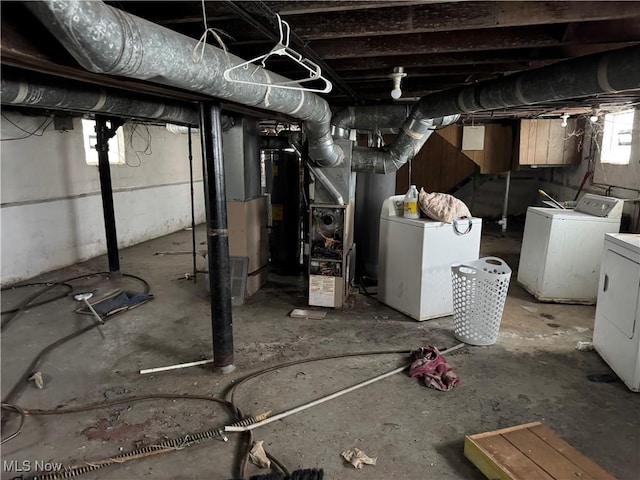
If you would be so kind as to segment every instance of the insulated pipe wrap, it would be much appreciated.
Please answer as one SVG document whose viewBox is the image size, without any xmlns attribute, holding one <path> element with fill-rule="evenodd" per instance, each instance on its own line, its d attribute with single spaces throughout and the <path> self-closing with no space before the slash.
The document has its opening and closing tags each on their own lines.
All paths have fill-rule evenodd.
<svg viewBox="0 0 640 480">
<path fill-rule="evenodd" d="M 640 88 L 640 46 L 635 46 L 622 49 L 574 59 L 537 69 L 514 74 L 499 80 L 489 81 L 440 93 L 428 95 L 421 98 L 414 108 L 414 112 L 418 112 L 425 118 L 432 118 L 456 112 L 464 113 L 533 104 L 594 95 L 602 93 L 636 89 Z"/>
<path fill-rule="evenodd" d="M 140 95 L 130 94 L 118 91 L 90 86 L 67 81 L 60 83 L 47 79 L 38 78 L 31 76 L 20 76 L 9 73 L 3 72 L 1 83 L 0 98 L 2 105 L 12 105 L 29 106 L 79 112 L 87 112 L 100 113 L 129 118 L 152 120 L 160 120 L 171 123 L 186 125 L 198 125 L 198 114 L 196 109 L 183 102 L 161 101 Z"/>
</svg>

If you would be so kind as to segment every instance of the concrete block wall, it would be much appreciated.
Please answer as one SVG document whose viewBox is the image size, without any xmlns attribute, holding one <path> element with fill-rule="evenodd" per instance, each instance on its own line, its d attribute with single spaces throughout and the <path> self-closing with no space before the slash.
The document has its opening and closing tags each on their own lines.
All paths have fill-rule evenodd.
<svg viewBox="0 0 640 480">
<path fill-rule="evenodd" d="M 0 159 L 1 177 L 0 208 L 1 250 L 1 284 L 5 285 L 106 253 L 106 248 L 98 168 L 86 164 L 80 118 L 73 118 L 73 130 L 57 131 L 51 126 L 40 136 L 33 136 L 21 140 L 3 141 Z M 126 165 L 111 165 L 118 243 L 121 248 L 177 231 L 191 224 L 189 174 L 187 136 L 170 133 L 162 126 L 148 126 L 125 124 L 124 128 Z M 192 136 L 195 186 L 196 223 L 204 222 L 204 206 L 200 146 L 198 134 Z M 33 117 L 7 112 L 7 116 L 24 130 L 33 131 L 46 117 Z M 2 117 L 1 139 L 22 137 L 26 135 Z"/>
</svg>

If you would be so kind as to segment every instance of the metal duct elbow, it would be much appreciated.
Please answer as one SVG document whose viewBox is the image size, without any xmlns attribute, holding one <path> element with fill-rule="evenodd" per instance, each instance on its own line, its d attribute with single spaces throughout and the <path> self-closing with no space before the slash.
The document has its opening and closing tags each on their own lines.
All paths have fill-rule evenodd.
<svg viewBox="0 0 640 480">
<path fill-rule="evenodd" d="M 376 149 L 357 147 L 353 148 L 352 165 L 352 171 L 364 173 L 371 173 L 388 174 L 396 171 L 417 154 L 437 127 L 444 126 L 454 123 L 460 118 L 459 114 L 451 115 L 434 119 L 423 119 L 418 112 L 414 110 L 404 126 L 402 131 L 391 145 L 382 149 Z"/>
<path fill-rule="evenodd" d="M 337 112 L 333 117 L 331 121 L 331 130 L 334 137 L 339 138 L 348 138 L 350 129 L 354 129 L 372 131 L 377 131 L 385 129 L 399 129 L 406 120 L 411 111 L 411 105 L 407 104 L 395 105 L 366 106 L 353 106 L 347 107 Z"/>
<path fill-rule="evenodd" d="M 308 155 L 319 167 L 339 167 L 343 162 L 344 158 L 344 154 L 341 148 L 335 144 L 331 135 L 328 123 L 312 123 L 306 122 L 305 129 L 307 135 L 308 147 Z"/>
</svg>

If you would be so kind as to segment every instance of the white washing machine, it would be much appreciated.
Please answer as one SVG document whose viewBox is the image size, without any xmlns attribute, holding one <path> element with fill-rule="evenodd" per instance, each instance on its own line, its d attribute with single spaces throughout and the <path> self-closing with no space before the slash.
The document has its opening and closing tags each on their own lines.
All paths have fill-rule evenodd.
<svg viewBox="0 0 640 480">
<path fill-rule="evenodd" d="M 419 321 L 445 316 L 453 314 L 451 264 L 475 260 L 479 259 L 480 240 L 483 220 L 479 218 L 464 219 L 452 224 L 424 219 L 410 219 L 402 217 L 404 195 L 390 197 L 383 202 L 380 220 L 378 272 L 378 299 L 387 305 Z"/>
<path fill-rule="evenodd" d="M 517 281 L 539 301 L 548 302 L 586 304 L 595 304 L 597 296 L 600 262 L 605 233 L 619 233 L 623 202 L 619 199 L 590 194 L 585 194 L 577 204 L 575 210 L 538 207 L 529 207 L 527 211 Z"/>
<path fill-rule="evenodd" d="M 607 234 L 605 237 L 600 274 L 593 341 L 596 350 L 601 356 L 632 391 L 640 392 L 640 234 Z"/>
</svg>

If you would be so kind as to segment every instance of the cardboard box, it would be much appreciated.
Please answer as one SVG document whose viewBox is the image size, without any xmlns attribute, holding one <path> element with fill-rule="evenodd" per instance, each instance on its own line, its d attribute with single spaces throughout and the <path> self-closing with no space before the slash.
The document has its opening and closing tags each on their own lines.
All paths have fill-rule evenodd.
<svg viewBox="0 0 640 480">
<path fill-rule="evenodd" d="M 268 278 L 268 268 L 264 268 L 254 275 L 250 275 L 247 277 L 246 288 L 246 298 L 248 298 L 254 294 L 267 282 Z"/>
<path fill-rule="evenodd" d="M 249 257 L 248 274 L 253 273 L 269 263 L 268 209 L 268 203 L 266 195 L 247 201 L 227 201 L 227 207 L 229 250 L 231 256 Z"/>
</svg>

